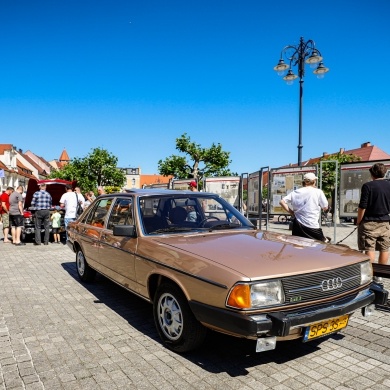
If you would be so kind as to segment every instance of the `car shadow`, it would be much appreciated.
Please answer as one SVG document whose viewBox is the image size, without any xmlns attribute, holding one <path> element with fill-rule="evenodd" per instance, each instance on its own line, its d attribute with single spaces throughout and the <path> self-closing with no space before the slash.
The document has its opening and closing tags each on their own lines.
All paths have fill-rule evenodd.
<svg viewBox="0 0 390 390">
<path fill-rule="evenodd" d="M 330 338 L 339 339 L 345 336 L 338 334 L 333 335 L 307 343 L 297 340 L 278 342 L 275 350 L 259 353 L 255 352 L 256 341 L 238 338 L 211 331 L 209 331 L 202 346 L 195 351 L 179 355 L 210 373 L 226 373 L 232 377 L 244 376 L 248 374 L 251 367 L 273 363 L 282 364 L 295 359 L 312 354 L 320 349 L 320 344 Z M 96 297 L 95 304 L 104 304 L 119 315 L 133 327 L 151 339 L 162 345 L 161 341 L 155 328 L 153 317 L 152 305 L 144 300 L 121 287 L 102 275 L 97 273 L 94 283 L 83 283 L 79 279 L 74 261 L 62 263 L 63 268 L 88 291 Z"/>
</svg>

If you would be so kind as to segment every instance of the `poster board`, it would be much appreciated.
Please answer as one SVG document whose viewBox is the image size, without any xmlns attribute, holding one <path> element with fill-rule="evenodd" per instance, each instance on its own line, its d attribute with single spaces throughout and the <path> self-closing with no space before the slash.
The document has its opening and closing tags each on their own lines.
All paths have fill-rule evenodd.
<svg viewBox="0 0 390 390">
<path fill-rule="evenodd" d="M 361 192 L 361 188 L 364 183 L 371 181 L 371 177 L 369 169 L 374 163 L 383 163 L 387 168 L 385 179 L 390 180 L 390 160 L 383 160 L 379 161 L 358 162 L 341 164 L 340 169 L 340 192 L 339 190 L 340 198 L 340 217 L 351 217 L 356 218 Z"/>
<path fill-rule="evenodd" d="M 259 201 L 259 190 L 260 182 L 259 184 L 260 171 L 258 171 L 248 175 L 247 201 L 247 207 L 249 216 L 250 215 L 259 215 L 259 211 L 258 207 Z"/>
<path fill-rule="evenodd" d="M 270 214 L 287 214 L 283 208 L 279 204 L 280 200 L 291 192 L 297 189 L 302 187 L 302 183 L 304 174 L 311 172 L 317 176 L 317 166 L 302 166 L 300 167 L 291 167 L 271 169 L 270 172 Z"/>
<path fill-rule="evenodd" d="M 204 192 L 209 192 L 217 194 L 220 196 L 230 204 L 237 208 L 239 207 L 239 194 L 241 177 L 237 176 L 231 176 L 229 177 L 215 177 L 205 178 L 203 181 L 203 188 Z"/>
<path fill-rule="evenodd" d="M 192 179 L 176 179 L 171 181 L 171 189 L 176 190 L 188 190 L 189 186 L 189 183 L 194 180 Z"/>
</svg>

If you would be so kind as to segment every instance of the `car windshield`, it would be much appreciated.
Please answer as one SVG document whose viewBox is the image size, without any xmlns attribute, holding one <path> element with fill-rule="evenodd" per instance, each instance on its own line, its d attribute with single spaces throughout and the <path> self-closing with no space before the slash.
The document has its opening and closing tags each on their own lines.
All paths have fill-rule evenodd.
<svg viewBox="0 0 390 390">
<path fill-rule="evenodd" d="M 139 198 L 139 206 L 141 222 L 142 227 L 145 234 L 154 234 L 181 233 L 199 231 L 210 231 L 220 229 L 253 229 L 254 227 L 241 213 L 223 199 L 213 194 L 199 193 L 193 195 L 183 194 L 173 195 L 148 196 Z"/>
</svg>

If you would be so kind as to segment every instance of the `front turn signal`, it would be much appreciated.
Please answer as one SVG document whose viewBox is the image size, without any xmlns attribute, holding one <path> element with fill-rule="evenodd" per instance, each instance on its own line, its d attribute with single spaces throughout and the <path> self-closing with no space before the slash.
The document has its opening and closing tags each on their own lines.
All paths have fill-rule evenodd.
<svg viewBox="0 0 390 390">
<path fill-rule="evenodd" d="M 251 298 L 250 286 L 246 284 L 238 284 L 233 287 L 233 288 L 230 293 L 229 296 L 227 303 L 228 306 L 241 309 L 247 309 L 251 308 L 251 301 L 250 296 Z"/>
</svg>

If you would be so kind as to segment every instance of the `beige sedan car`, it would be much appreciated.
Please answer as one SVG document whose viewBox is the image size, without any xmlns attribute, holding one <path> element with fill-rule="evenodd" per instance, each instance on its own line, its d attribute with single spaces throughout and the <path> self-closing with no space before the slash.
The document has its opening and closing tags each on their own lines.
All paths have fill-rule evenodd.
<svg viewBox="0 0 390 390">
<path fill-rule="evenodd" d="M 99 196 L 78 220 L 68 226 L 69 239 L 68 244 L 76 254 L 77 271 L 82 282 L 91 282 L 97 271 L 153 304 L 155 325 L 164 345 L 177 352 L 187 352 L 199 346 L 203 341 L 208 329 L 239 337 L 257 340 L 255 350 L 259 352 L 275 348 L 277 341 L 298 338 L 308 341 L 334 333 L 346 327 L 350 316 L 355 312 L 362 310 L 363 315 L 369 315 L 376 304 L 383 304 L 387 298 L 387 291 L 380 285 L 372 282 L 372 267 L 366 256 L 343 246 L 329 245 L 317 241 L 258 230 L 237 210 L 217 195 L 210 193 L 149 189 Z"/>
</svg>

